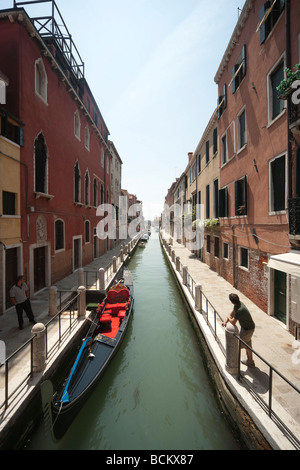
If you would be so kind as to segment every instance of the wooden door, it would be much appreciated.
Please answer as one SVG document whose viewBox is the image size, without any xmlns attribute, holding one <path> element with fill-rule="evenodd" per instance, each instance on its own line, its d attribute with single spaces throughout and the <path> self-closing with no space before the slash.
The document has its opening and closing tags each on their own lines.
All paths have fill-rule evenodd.
<svg viewBox="0 0 300 470">
<path fill-rule="evenodd" d="M 42 247 L 34 249 L 34 292 L 38 291 L 45 287 L 46 285 L 45 273 L 46 265 L 46 249 L 45 247 Z"/>
</svg>

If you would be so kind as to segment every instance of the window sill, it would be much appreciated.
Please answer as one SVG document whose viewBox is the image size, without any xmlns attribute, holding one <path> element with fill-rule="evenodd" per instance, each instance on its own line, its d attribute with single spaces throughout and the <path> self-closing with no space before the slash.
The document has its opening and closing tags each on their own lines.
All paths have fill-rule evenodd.
<svg viewBox="0 0 300 470">
<path fill-rule="evenodd" d="M 245 149 L 247 148 L 247 143 L 245 143 L 242 147 L 238 149 L 237 154 L 238 155 Z"/>
<path fill-rule="evenodd" d="M 84 206 L 83 205 L 83 203 L 78 202 L 74 202 L 74 205 L 80 207 Z"/>
<path fill-rule="evenodd" d="M 54 198 L 54 195 L 52 195 L 40 192 L 35 192 L 35 197 L 36 199 L 43 198 L 50 200 Z"/>
<path fill-rule="evenodd" d="M 268 129 L 282 117 L 286 112 L 286 108 L 284 108 L 274 119 L 270 119 L 270 117 L 268 123 L 266 127 Z"/>
</svg>

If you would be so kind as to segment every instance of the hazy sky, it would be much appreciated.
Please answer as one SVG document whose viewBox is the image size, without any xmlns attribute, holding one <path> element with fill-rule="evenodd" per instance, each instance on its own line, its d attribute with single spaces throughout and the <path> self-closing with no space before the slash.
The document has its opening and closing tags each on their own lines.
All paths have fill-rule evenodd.
<svg viewBox="0 0 300 470">
<path fill-rule="evenodd" d="M 188 161 L 187 153 L 194 151 L 217 104 L 217 88 L 214 78 L 238 18 L 238 8 L 242 9 L 245 0 L 55 0 L 85 65 L 85 76 L 110 132 L 110 138 L 114 143 L 123 161 L 122 187 L 135 194 L 143 201 L 145 218 L 152 218 L 161 212 L 168 189 L 172 183 L 184 170 Z M 51 14 L 51 3 L 24 8 L 33 16 L 39 16 L 47 8 L 47 14 Z M 0 0 L 0 9 L 13 8 L 13 0 Z"/>
</svg>

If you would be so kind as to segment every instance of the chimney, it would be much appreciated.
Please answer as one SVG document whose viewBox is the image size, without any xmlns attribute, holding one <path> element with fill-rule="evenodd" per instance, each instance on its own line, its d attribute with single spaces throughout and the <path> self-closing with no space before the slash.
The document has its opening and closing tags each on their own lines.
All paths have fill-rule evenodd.
<svg viewBox="0 0 300 470">
<path fill-rule="evenodd" d="M 190 159 L 191 160 L 193 156 L 193 152 L 189 152 L 188 154 L 189 160 L 190 163 Z"/>
</svg>

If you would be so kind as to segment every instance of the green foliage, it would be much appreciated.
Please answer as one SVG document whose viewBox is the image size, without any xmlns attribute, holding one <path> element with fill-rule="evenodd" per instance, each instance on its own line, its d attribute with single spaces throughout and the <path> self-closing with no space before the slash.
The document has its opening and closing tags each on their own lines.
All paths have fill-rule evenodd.
<svg viewBox="0 0 300 470">
<path fill-rule="evenodd" d="M 292 70 L 288 68 L 285 68 L 284 70 L 286 74 L 286 78 L 282 80 L 277 88 L 280 97 L 285 97 L 286 94 L 291 90 L 291 86 L 294 81 L 299 80 L 300 80 L 300 63 L 297 63 Z"/>
</svg>

